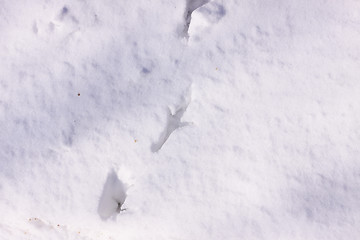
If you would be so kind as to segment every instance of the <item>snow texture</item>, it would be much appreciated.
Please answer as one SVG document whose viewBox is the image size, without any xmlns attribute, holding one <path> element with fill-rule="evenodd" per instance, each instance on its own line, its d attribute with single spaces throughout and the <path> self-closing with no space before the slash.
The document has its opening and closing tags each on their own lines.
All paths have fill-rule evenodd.
<svg viewBox="0 0 360 240">
<path fill-rule="evenodd" d="M 167 1 L 67 0 L 0 1 L 0 239 L 53 239 L 180 239 L 313 240 L 358 239 L 360 234 L 360 44 L 360 2 L 356 0 L 333 1 L 323 0 L 315 1 L 275 0 L 271 1 L 237 0 L 171 0 Z"/>
</svg>

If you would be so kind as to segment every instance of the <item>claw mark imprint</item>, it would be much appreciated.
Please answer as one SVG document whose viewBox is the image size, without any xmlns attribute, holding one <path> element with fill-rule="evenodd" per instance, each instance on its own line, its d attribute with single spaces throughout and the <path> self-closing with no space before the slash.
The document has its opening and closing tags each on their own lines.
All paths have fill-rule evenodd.
<svg viewBox="0 0 360 240">
<path fill-rule="evenodd" d="M 158 152 L 163 146 L 173 132 L 178 129 L 193 124 L 190 122 L 182 122 L 181 120 L 188 107 L 190 103 L 190 101 L 188 101 L 180 107 L 179 107 L 173 114 L 169 108 L 168 107 L 167 124 L 164 130 L 160 136 L 158 141 L 157 142 L 152 144 L 151 149 L 152 152 Z"/>
</svg>

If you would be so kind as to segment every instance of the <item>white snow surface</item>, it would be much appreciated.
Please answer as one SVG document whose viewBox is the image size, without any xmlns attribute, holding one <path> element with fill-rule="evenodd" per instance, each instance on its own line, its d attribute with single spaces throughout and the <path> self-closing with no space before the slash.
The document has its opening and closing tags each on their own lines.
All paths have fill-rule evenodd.
<svg viewBox="0 0 360 240">
<path fill-rule="evenodd" d="M 359 239 L 360 229 L 360 0 L 319 1 L 275 0 L 269 1 L 247 0 L 135 0 L 60 0 L 0 0 L 0 239 L 156 239 L 213 240 L 226 239 Z"/>
</svg>

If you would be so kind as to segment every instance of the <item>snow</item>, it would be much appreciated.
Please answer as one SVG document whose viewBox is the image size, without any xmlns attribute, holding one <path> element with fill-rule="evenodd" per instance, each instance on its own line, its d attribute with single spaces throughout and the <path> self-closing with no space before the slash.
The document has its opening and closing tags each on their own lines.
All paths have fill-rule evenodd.
<svg viewBox="0 0 360 240">
<path fill-rule="evenodd" d="M 0 239 L 268 239 L 356 239 L 360 233 L 360 167 L 358 163 L 360 152 L 360 30 L 360 2 L 355 0 L 341 1 L 266 1 L 234 0 L 122 1 L 108 0 L 50 1 L 46 0 L 20 1 L 2 0 L 0 6 L 0 233 Z"/>
</svg>

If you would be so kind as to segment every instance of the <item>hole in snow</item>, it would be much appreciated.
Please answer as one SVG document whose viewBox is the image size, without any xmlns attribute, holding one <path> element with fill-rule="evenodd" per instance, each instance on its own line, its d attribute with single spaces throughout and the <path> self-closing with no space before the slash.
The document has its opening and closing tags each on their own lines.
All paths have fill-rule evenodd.
<svg viewBox="0 0 360 240">
<path fill-rule="evenodd" d="M 101 197 L 99 202 L 98 211 L 99 216 L 104 220 L 105 220 L 113 216 L 116 217 L 117 214 L 126 209 L 122 208 L 126 198 L 126 192 L 127 188 L 125 184 L 121 181 L 115 171 L 111 170 L 108 175 L 105 183 L 103 189 Z"/>
<path fill-rule="evenodd" d="M 34 22 L 33 25 L 32 29 L 34 34 L 37 34 L 38 32 L 38 28 L 36 22 Z"/>
<path fill-rule="evenodd" d="M 61 16 L 63 17 L 68 14 L 69 10 L 66 6 L 64 6 L 61 11 Z"/>
<path fill-rule="evenodd" d="M 191 15 L 193 11 L 209 2 L 211 0 L 186 0 L 186 6 L 184 15 L 185 21 L 185 27 L 183 33 L 184 37 L 188 38 L 189 36 L 188 32 L 191 21 Z"/>
<path fill-rule="evenodd" d="M 148 68 L 144 67 L 143 67 L 141 71 L 143 74 L 149 74 L 151 72 Z"/>
</svg>

